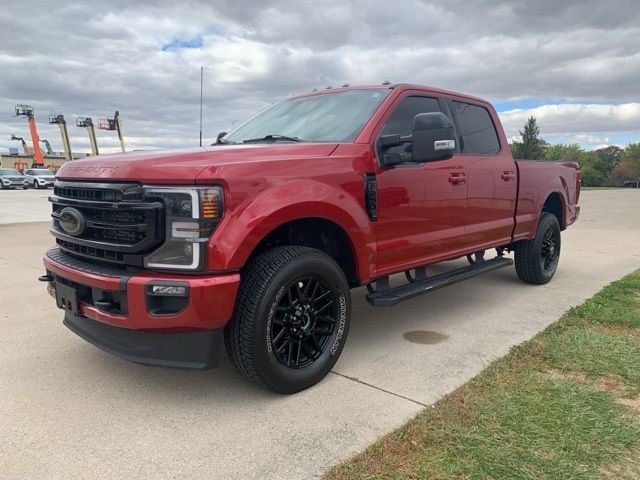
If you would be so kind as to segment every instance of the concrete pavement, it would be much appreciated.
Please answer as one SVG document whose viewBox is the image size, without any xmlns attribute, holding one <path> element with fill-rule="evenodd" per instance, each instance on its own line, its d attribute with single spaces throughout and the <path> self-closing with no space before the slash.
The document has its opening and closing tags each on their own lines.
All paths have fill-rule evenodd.
<svg viewBox="0 0 640 480">
<path fill-rule="evenodd" d="M 8 190 L 0 190 L 0 225 L 5 224 L 48 221 L 51 210 L 51 205 L 47 200 L 53 189 Z"/>
<path fill-rule="evenodd" d="M 632 190 L 582 192 L 582 214 L 578 223 L 563 233 L 563 247 L 559 270 L 548 286 L 536 287 L 520 283 L 511 267 L 388 308 L 373 308 L 365 302 L 363 289 L 354 290 L 352 325 L 343 355 L 332 373 L 318 386 L 294 396 L 281 396 L 259 390 L 240 378 L 225 359 L 218 370 L 197 372 L 156 369 L 126 363 L 99 350 L 76 337 L 61 324 L 62 315 L 35 278 L 42 273 L 40 258 L 50 242 L 46 222 L 0 226 L 0 437 L 0 468 L 3 478 L 313 478 L 329 466 L 369 445 L 376 437 L 404 423 L 425 406 L 468 380 L 494 359 L 556 320 L 569 306 L 578 304 L 608 283 L 640 266 L 640 192 Z M 49 219 L 45 192 L 0 191 L 0 223 Z M 436 272 L 456 266 L 455 261 L 432 268 Z M 25 202 L 14 201 L 21 195 Z"/>
</svg>

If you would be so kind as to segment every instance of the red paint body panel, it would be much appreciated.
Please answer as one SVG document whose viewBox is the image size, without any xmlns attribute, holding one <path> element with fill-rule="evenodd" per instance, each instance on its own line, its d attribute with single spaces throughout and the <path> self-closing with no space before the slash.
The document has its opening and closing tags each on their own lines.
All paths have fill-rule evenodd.
<svg viewBox="0 0 640 480">
<path fill-rule="evenodd" d="M 232 314 L 236 296 L 240 281 L 240 275 L 236 273 L 215 276 L 209 275 L 183 275 L 146 272 L 130 277 L 126 284 L 128 315 L 117 315 L 108 313 L 86 304 L 80 304 L 80 313 L 85 316 L 94 320 L 120 327 L 138 330 L 155 329 L 182 329 L 191 331 L 200 330 L 216 330 L 224 327 Z M 152 316 L 147 311 L 146 304 L 145 285 L 154 280 L 177 280 L 189 282 L 189 303 L 183 311 L 174 316 Z M 45 256 L 43 262 L 46 270 L 66 279 L 85 285 L 116 292 L 120 287 L 120 277 L 108 277 L 77 271 L 54 261 Z"/>
<path fill-rule="evenodd" d="M 494 247 L 507 246 L 515 241 L 533 237 L 542 207 L 549 195 L 556 193 L 562 198 L 562 223 L 564 228 L 578 218 L 579 172 L 574 163 L 514 161 L 498 117 L 492 106 L 483 100 L 443 90 L 407 85 L 396 85 L 379 106 L 352 143 L 293 143 L 226 145 L 180 151 L 139 152 L 96 157 L 67 163 L 58 173 L 58 179 L 90 181 L 134 181 L 143 184 L 221 184 L 224 191 L 224 216 L 208 242 L 208 270 L 229 274 L 191 275 L 146 273 L 132 277 L 127 284 L 131 312 L 126 318 L 109 315 L 87 306 L 83 307 L 86 317 L 130 328 L 220 328 L 231 318 L 242 268 L 261 241 L 271 232 L 290 221 L 313 217 L 332 221 L 346 233 L 354 256 L 358 279 L 364 284 L 380 276 Z M 421 95 L 468 102 L 487 108 L 497 129 L 502 150 L 496 155 L 454 155 L 450 159 L 384 170 L 376 157 L 375 142 L 382 127 L 400 101 L 410 95 Z M 149 280 L 170 278 L 188 281 L 194 294 L 188 309 L 176 317 L 158 319 L 147 315 L 144 303 L 144 286 Z M 45 260 L 46 269 L 79 283 L 116 291 L 117 280 L 86 274 Z M 364 174 L 376 174 L 378 196 L 378 221 L 370 221 L 364 203 Z M 466 178 L 461 182 L 450 180 L 460 174 Z M 336 92 L 363 87 L 348 87 L 330 90 Z M 328 93 L 321 91 L 306 95 L 318 95 Z"/>
</svg>

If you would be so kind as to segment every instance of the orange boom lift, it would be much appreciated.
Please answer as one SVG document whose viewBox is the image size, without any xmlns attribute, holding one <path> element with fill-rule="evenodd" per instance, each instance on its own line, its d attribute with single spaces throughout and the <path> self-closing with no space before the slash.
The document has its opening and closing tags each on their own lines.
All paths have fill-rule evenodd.
<svg viewBox="0 0 640 480">
<path fill-rule="evenodd" d="M 32 107 L 28 105 L 16 105 L 15 110 L 16 116 L 26 116 L 27 118 L 31 134 L 33 146 L 33 153 L 34 161 L 32 167 L 44 167 L 44 162 L 43 155 L 40 146 L 40 142 L 38 134 L 34 115 L 34 111 Z"/>
</svg>

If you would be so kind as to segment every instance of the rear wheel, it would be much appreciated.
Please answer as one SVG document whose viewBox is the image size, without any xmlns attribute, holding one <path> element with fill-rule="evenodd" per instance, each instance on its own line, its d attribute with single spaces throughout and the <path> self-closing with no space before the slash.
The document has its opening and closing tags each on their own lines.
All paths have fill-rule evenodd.
<svg viewBox="0 0 640 480">
<path fill-rule="evenodd" d="M 514 247 L 516 271 L 520 279 L 530 284 L 547 284 L 554 275 L 559 262 L 561 243 L 561 235 L 560 226 L 555 215 L 544 211 L 540 218 L 535 237 L 531 240 L 520 242 Z"/>
<path fill-rule="evenodd" d="M 225 345 L 230 360 L 243 375 L 260 386 L 281 393 L 294 393 L 310 387 L 321 380 L 331 369 L 336 362 L 344 346 L 348 332 L 350 315 L 350 292 L 344 273 L 334 260 L 322 251 L 305 247 L 288 246 L 274 248 L 257 256 L 248 266 L 244 273 L 233 318 L 225 329 Z"/>
</svg>

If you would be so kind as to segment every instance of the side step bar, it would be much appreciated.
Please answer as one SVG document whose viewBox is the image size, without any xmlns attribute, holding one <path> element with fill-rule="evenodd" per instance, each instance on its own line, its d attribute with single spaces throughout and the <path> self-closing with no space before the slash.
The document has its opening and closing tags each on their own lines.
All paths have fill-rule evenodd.
<svg viewBox="0 0 640 480">
<path fill-rule="evenodd" d="M 376 287 L 375 291 L 370 285 L 367 285 L 369 292 L 366 297 L 369 303 L 374 306 L 393 306 L 403 301 L 434 290 L 466 280 L 481 274 L 512 265 L 514 260 L 500 256 L 488 260 L 481 260 L 468 266 L 447 272 L 431 277 L 420 278 L 422 275 L 417 275 L 415 280 L 411 281 L 407 284 L 392 288 L 388 286 L 388 277 L 383 277 L 375 281 Z M 412 278 L 407 274 L 407 278 Z"/>
</svg>

